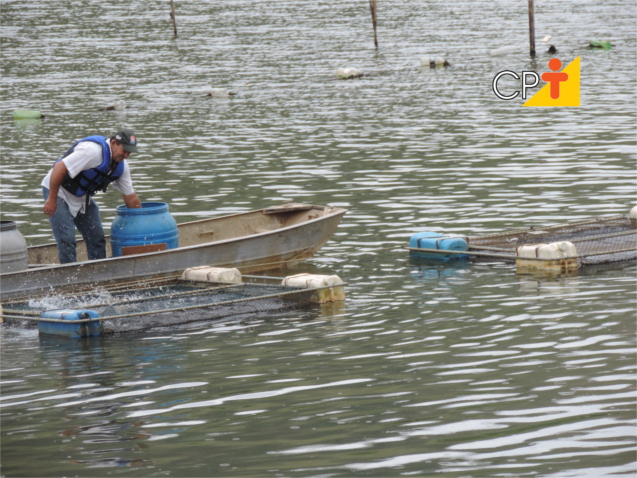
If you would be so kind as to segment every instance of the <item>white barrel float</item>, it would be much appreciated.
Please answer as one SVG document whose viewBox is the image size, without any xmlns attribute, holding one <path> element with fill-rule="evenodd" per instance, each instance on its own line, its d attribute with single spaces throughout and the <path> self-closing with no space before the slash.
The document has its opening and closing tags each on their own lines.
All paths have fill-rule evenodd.
<svg viewBox="0 0 637 478">
<path fill-rule="evenodd" d="M 516 267 L 519 272 L 529 272 L 538 271 L 552 273 L 564 273 L 577 270 L 579 267 L 578 255 L 576 247 L 572 242 L 566 241 L 558 241 L 560 242 L 523 245 L 516 248 Z"/>
<path fill-rule="evenodd" d="M 409 246 L 412 250 L 411 252 L 418 257 L 429 258 L 434 258 L 447 260 L 456 259 L 465 259 L 469 256 L 460 252 L 468 251 L 468 243 L 464 238 L 455 236 L 450 236 L 431 231 L 424 231 L 412 235 L 409 242 Z M 412 249 L 423 249 L 422 251 Z"/>
<path fill-rule="evenodd" d="M 28 269 L 28 252 L 27 243 L 22 235 L 18 230 L 15 221 L 6 221 L 0 221 L 0 273 L 10 272 Z"/>
<path fill-rule="evenodd" d="M 72 338 L 80 338 L 101 335 L 101 321 L 92 319 L 98 319 L 99 315 L 96 311 L 90 310 L 61 309 L 59 310 L 51 310 L 43 312 L 38 323 L 38 329 L 40 334 L 61 336 Z"/>
<path fill-rule="evenodd" d="M 182 274 L 181 279 L 184 280 L 203 282 L 236 283 L 243 283 L 241 272 L 235 268 L 224 268 L 208 266 L 198 266 L 196 267 L 187 268 Z"/>
<path fill-rule="evenodd" d="M 630 210 L 629 215 L 629 217 L 632 225 L 635 226 L 637 225 L 637 206 L 635 206 Z"/>
<path fill-rule="evenodd" d="M 282 286 L 311 289 L 317 289 L 309 300 L 313 303 L 323 303 L 341 301 L 345 300 L 344 282 L 336 275 L 325 275 L 303 273 L 286 277 L 281 282 Z"/>
<path fill-rule="evenodd" d="M 430 57 L 426 59 L 424 58 L 421 59 L 421 63 L 423 66 L 427 64 L 432 68 L 441 67 L 447 67 L 451 65 L 449 63 L 445 58 L 441 57 Z"/>
<path fill-rule="evenodd" d="M 336 71 L 336 75 L 341 79 L 350 79 L 359 78 L 363 76 L 363 73 L 355 68 L 349 67 L 347 68 L 338 68 Z"/>
</svg>

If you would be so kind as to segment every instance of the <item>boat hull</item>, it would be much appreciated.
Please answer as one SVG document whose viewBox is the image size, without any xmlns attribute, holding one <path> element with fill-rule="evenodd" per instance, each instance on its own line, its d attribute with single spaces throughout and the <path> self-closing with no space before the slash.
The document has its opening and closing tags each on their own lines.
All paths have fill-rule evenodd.
<svg viewBox="0 0 637 478">
<path fill-rule="evenodd" d="M 336 229 L 346 211 L 340 208 L 301 205 L 297 207 L 273 208 L 188 223 L 180 225 L 180 242 L 185 246 L 174 249 L 67 264 L 53 264 L 33 267 L 23 271 L 0 274 L 0 300 L 52 292 L 56 289 L 77 285 L 88 285 L 125 279 L 134 279 L 178 273 L 189 267 L 204 265 L 239 268 L 243 273 L 251 273 L 293 265 L 310 257 L 327 242 Z M 29 259 L 31 264 L 47 262 L 55 251 L 55 244 L 30 248 Z"/>
</svg>

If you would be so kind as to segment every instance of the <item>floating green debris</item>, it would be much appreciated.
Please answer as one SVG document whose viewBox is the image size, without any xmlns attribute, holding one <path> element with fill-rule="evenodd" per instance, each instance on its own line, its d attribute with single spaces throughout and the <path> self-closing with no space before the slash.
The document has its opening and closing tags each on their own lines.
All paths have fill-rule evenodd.
<svg viewBox="0 0 637 478">
<path fill-rule="evenodd" d="M 596 49 L 600 49 L 609 50 L 613 47 L 610 41 L 603 40 L 601 41 L 597 40 L 593 40 L 591 41 L 590 42 L 590 48 Z"/>
<path fill-rule="evenodd" d="M 44 118 L 44 115 L 40 111 L 34 110 L 18 109 L 13 111 L 13 116 L 15 120 L 30 119 L 35 119 Z"/>
</svg>

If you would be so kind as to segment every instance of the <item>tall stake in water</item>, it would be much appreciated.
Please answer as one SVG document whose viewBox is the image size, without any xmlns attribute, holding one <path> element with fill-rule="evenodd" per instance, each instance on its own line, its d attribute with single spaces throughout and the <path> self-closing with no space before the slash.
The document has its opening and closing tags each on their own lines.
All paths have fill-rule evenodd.
<svg viewBox="0 0 637 478">
<path fill-rule="evenodd" d="M 534 0 L 528 0 L 529 22 L 529 28 L 530 50 L 530 54 L 533 58 L 536 54 L 535 45 L 535 37 L 534 14 Z"/>
<path fill-rule="evenodd" d="M 170 0 L 170 4 L 171 8 L 170 16 L 172 21 L 174 33 L 174 37 L 177 38 L 176 16 L 175 13 L 175 12 L 173 0 Z"/>
<path fill-rule="evenodd" d="M 374 40 L 375 48 L 378 49 L 377 30 L 377 1 L 375 0 L 369 0 L 372 19 L 374 34 Z"/>
</svg>

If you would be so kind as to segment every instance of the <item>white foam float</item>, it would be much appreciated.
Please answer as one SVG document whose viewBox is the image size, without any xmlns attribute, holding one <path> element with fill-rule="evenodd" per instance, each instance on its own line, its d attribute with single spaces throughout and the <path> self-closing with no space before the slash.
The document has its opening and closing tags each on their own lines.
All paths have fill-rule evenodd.
<svg viewBox="0 0 637 478">
<path fill-rule="evenodd" d="M 224 268 L 208 266 L 195 266 L 197 267 L 186 268 L 182 274 L 181 279 L 185 280 L 201 282 L 236 283 L 242 283 L 243 281 L 241 272 L 235 268 Z"/>
<path fill-rule="evenodd" d="M 323 303 L 341 301 L 345 300 L 344 282 L 336 275 L 325 275 L 302 273 L 287 277 L 282 280 L 281 284 L 287 287 L 292 287 L 312 289 L 317 289 L 310 299 L 311 303 Z"/>
<path fill-rule="evenodd" d="M 576 247 L 572 242 L 566 241 L 558 241 L 558 242 L 534 244 L 519 246 L 516 252 L 516 266 L 519 271 L 543 271 L 561 273 L 577 270 L 579 267 L 578 255 Z"/>
</svg>

